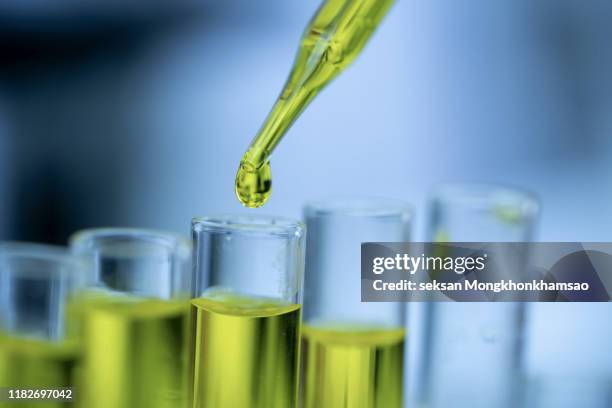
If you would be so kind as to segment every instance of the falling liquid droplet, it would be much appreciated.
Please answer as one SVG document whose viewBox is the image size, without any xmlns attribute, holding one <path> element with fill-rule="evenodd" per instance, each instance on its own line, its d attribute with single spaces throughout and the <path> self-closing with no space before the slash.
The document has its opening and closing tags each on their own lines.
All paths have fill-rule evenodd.
<svg viewBox="0 0 612 408">
<path fill-rule="evenodd" d="M 236 177 L 235 189 L 237 197 L 244 206 L 252 208 L 260 207 L 267 202 L 271 194 L 272 181 L 270 163 L 269 161 L 265 162 L 261 167 L 257 168 L 249 163 L 242 161 Z"/>
</svg>

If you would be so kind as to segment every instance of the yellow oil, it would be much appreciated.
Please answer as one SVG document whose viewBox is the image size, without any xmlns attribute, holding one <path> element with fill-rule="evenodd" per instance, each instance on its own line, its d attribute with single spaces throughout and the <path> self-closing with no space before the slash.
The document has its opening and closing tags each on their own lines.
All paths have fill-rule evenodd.
<svg viewBox="0 0 612 408">
<path fill-rule="evenodd" d="M 84 348 L 83 375 L 81 381 L 83 397 L 87 408 L 181 408 L 188 406 L 188 364 L 187 366 L 189 308 L 188 301 L 176 301 L 152 299 L 133 299 L 129 298 L 111 299 L 96 298 L 93 302 L 84 302 L 82 311 L 83 323 L 82 329 Z"/>
<path fill-rule="evenodd" d="M 260 298 L 251 298 L 227 294 L 217 294 L 208 298 L 194 299 L 192 303 L 193 351 L 192 355 L 193 385 L 193 408 L 296 408 L 298 403 L 299 347 L 301 308 L 296 304 L 283 304 L 276 301 Z"/>
<path fill-rule="evenodd" d="M 303 329 L 303 408 L 398 408 L 402 407 L 403 365 L 405 334 L 404 329 L 381 329 L 312 327 L 305 325 Z"/>
<path fill-rule="evenodd" d="M 240 201 L 247 207 L 258 207 L 264 204 L 271 194 L 271 173 L 269 165 L 269 157 L 289 128 L 319 91 L 352 63 L 355 58 L 360 52 L 392 4 L 394 0 L 326 0 L 319 9 L 305 30 L 292 70 L 281 94 L 241 161 L 236 179 L 236 193 Z"/>
<path fill-rule="evenodd" d="M 0 387 L 23 388 L 51 388 L 74 387 L 79 359 L 79 348 L 77 343 L 72 341 L 56 342 L 13 337 L 0 333 Z M 0 402 L 0 407 L 10 407 L 15 406 L 23 408 L 38 407 L 43 406 L 49 408 L 62 408 L 75 405 L 73 403 L 48 400 L 40 402 L 22 402 L 18 403 Z"/>
<path fill-rule="evenodd" d="M 246 206 L 252 208 L 256 208 L 261 206 L 267 201 L 271 194 L 272 183 L 270 164 L 268 160 L 264 165 L 259 168 L 252 167 L 248 162 L 244 162 L 240 167 L 236 177 L 236 193 L 242 203 Z"/>
</svg>

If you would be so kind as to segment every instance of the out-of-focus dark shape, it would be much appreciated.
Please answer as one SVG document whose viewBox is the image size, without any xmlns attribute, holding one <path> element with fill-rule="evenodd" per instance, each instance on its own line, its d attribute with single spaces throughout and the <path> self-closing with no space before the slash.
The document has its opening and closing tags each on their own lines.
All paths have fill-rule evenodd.
<svg viewBox="0 0 612 408">
<path fill-rule="evenodd" d="M 50 6 L 40 9 L 6 5 L 0 7 L 0 86 L 8 102 L 6 106 L 13 133 L 8 137 L 11 147 L 11 177 L 7 196 L 12 202 L 7 235 L 13 239 L 64 243 L 69 234 L 84 225 L 112 222 L 113 207 L 119 193 L 116 182 L 129 174 L 130 152 L 126 152 L 126 130 L 121 128 L 121 114 L 130 111 L 131 100 L 113 80 L 114 75 L 120 76 L 151 44 L 180 27 L 195 22 L 205 23 L 205 7 L 188 0 L 146 2 L 137 7 L 113 3 L 95 2 L 88 6 Z"/>
</svg>

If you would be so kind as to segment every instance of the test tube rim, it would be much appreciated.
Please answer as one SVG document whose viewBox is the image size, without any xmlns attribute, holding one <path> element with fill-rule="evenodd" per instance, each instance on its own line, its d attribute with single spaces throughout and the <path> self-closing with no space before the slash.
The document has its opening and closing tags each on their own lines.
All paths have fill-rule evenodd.
<svg viewBox="0 0 612 408">
<path fill-rule="evenodd" d="M 7 241 L 5 242 L 0 242 L 0 261 L 7 260 L 41 261 L 59 265 L 68 265 L 71 267 L 52 269 L 47 268 L 20 272 L 32 276 L 37 276 L 44 277 L 53 275 L 74 276 L 79 276 L 86 270 L 88 265 L 85 259 L 72 253 L 68 247 L 56 245 L 29 242 L 15 241 Z"/>
<path fill-rule="evenodd" d="M 304 213 L 306 217 L 335 216 L 365 217 L 374 218 L 382 218 L 399 217 L 404 221 L 411 221 L 413 216 L 413 206 L 402 200 L 393 198 L 373 197 L 365 197 L 357 196 L 355 197 L 331 197 L 308 202 L 304 206 Z"/>
<path fill-rule="evenodd" d="M 95 242 L 98 243 L 102 240 L 136 239 L 146 242 L 157 244 L 171 250 L 174 256 L 190 259 L 192 246 L 191 240 L 187 236 L 177 233 L 155 229 L 139 228 L 113 227 L 104 227 L 100 228 L 91 228 L 79 230 L 70 236 L 69 241 L 69 245 L 72 250 L 86 248 Z"/>
<path fill-rule="evenodd" d="M 527 189 L 512 185 L 500 183 L 486 182 L 443 182 L 435 185 L 431 190 L 429 196 L 429 202 L 440 205 L 453 205 L 485 211 L 496 205 L 511 205 L 519 209 L 523 217 L 535 217 L 539 212 L 541 204 L 537 195 Z"/>
<path fill-rule="evenodd" d="M 299 238 L 303 237 L 307 227 L 301 221 L 287 217 L 266 215 L 220 214 L 222 215 L 204 216 L 200 216 L 192 218 L 192 227 L 193 231 L 198 232 L 206 231 L 220 233 L 219 232 L 248 234 L 262 236 L 278 236 L 286 238 Z"/>
</svg>

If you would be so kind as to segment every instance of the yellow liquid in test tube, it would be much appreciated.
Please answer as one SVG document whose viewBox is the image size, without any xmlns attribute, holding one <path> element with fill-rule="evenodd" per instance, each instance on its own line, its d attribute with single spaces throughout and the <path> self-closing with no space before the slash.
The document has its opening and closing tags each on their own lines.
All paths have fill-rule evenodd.
<svg viewBox="0 0 612 408">
<path fill-rule="evenodd" d="M 193 336 L 193 408 L 296 408 L 298 401 L 299 360 L 301 307 L 296 304 L 284 304 L 271 299 L 245 297 L 232 294 L 216 294 L 209 298 L 200 298 L 192 301 Z"/>
<path fill-rule="evenodd" d="M 405 329 L 382 329 L 318 327 L 304 326 L 303 331 L 303 356 L 304 368 L 302 392 L 303 408 L 402 408 L 403 362 L 405 336 Z"/>
<path fill-rule="evenodd" d="M 21 338 L 0 334 L 0 387 L 8 387 L 18 389 L 55 389 L 65 387 L 75 387 L 77 370 L 80 354 L 78 344 L 71 341 L 56 342 Z M 12 402 L 0 402 L 0 407 L 9 407 L 32 408 L 37 407 L 56 408 L 73 407 L 74 403 L 65 401 L 43 400 L 44 401 Z"/>
<path fill-rule="evenodd" d="M 271 193 L 272 179 L 269 158 L 272 152 L 293 123 L 319 91 L 347 67 L 360 52 L 392 4 L 394 0 L 328 0 L 323 3 L 305 31 L 294 65 L 283 90 L 272 110 L 241 160 L 235 183 L 235 191 L 240 201 L 247 207 L 259 207 L 267 201 Z"/>
<path fill-rule="evenodd" d="M 188 301 L 149 299 L 133 299 L 128 297 L 117 299 L 96 299 L 82 305 L 84 348 L 84 365 L 81 386 L 86 408 L 184 408 L 188 406 L 188 364 Z"/>
</svg>

